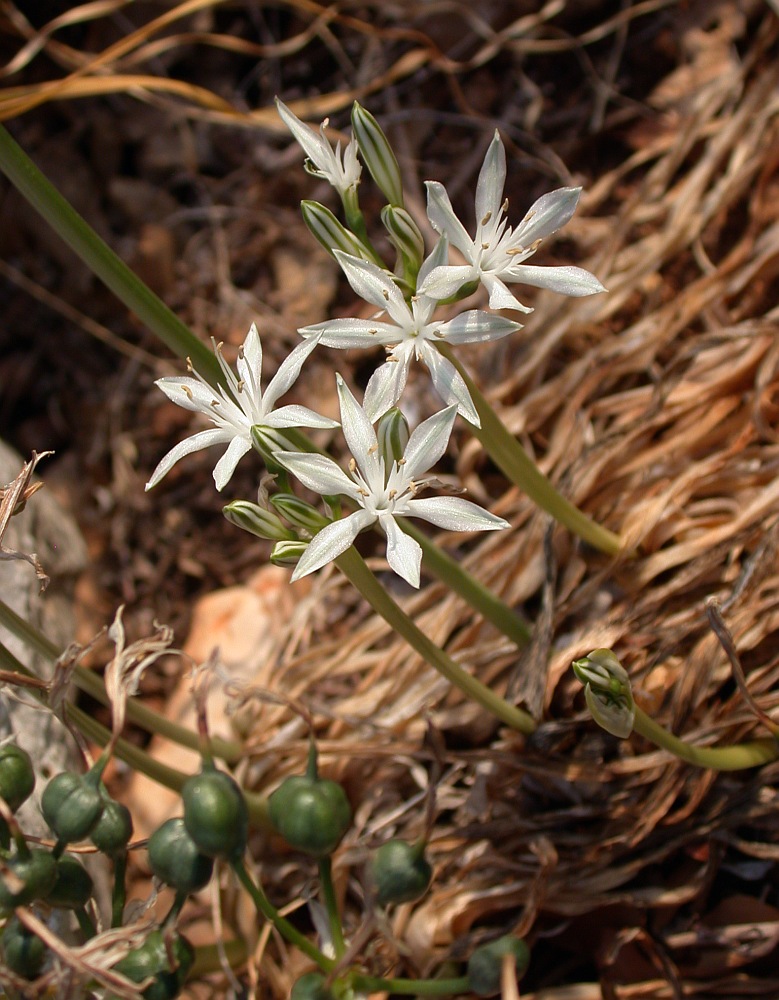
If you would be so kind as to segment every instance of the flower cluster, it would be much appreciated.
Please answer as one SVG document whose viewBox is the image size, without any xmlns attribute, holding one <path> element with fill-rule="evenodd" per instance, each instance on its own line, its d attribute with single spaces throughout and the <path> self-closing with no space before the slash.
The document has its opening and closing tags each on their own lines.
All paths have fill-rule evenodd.
<svg viewBox="0 0 779 1000">
<path fill-rule="evenodd" d="M 419 587 L 422 550 L 396 518 L 416 517 L 452 531 L 495 530 L 508 522 L 457 496 L 417 497 L 434 480 L 426 474 L 444 455 L 457 414 L 479 429 L 480 416 L 465 379 L 448 355 L 448 347 L 501 339 L 521 329 L 520 323 L 493 312 L 472 308 L 450 318 L 442 314 L 442 303 L 458 302 L 482 284 L 488 293 L 490 310 L 532 311 L 509 290 L 509 284 L 522 283 L 577 297 L 605 290 L 596 277 L 579 267 L 542 267 L 526 264 L 544 240 L 571 220 L 581 189 L 564 187 L 539 198 L 514 230 L 507 221 L 505 149 L 496 130 L 479 174 L 475 202 L 476 226 L 473 238 L 455 214 L 445 188 L 439 182 L 427 181 L 427 216 L 439 238 L 426 258 L 422 232 L 404 206 L 400 170 L 390 144 L 374 118 L 356 103 L 352 115 L 353 137 L 342 151 L 340 141 L 333 149 L 326 135 L 326 121 L 314 132 L 279 100 L 278 113 L 306 153 L 306 170 L 330 183 L 340 197 L 347 225 L 318 202 L 304 202 L 304 219 L 314 235 L 336 259 L 354 292 L 376 311 L 371 317 L 336 318 L 301 328 L 302 342 L 291 352 L 265 390 L 261 390 L 262 348 L 254 325 L 238 355 L 236 376 L 215 347 L 224 382 L 215 389 L 190 367 L 190 377 L 160 379 L 156 384 L 179 406 L 205 414 L 215 427 L 200 431 L 174 447 L 157 466 L 146 487 L 154 487 L 181 457 L 215 444 L 228 445 L 213 471 L 217 489 L 224 490 L 241 458 L 255 447 L 286 490 L 288 474 L 325 499 L 331 515 L 326 517 L 286 491 L 259 505 L 238 500 L 224 509 L 230 519 L 250 531 L 276 541 L 279 561 L 296 563 L 293 579 L 311 573 L 343 554 L 363 530 L 377 525 L 387 537 L 387 559 L 391 569 L 413 586 Z M 386 358 L 369 379 L 361 405 L 340 376 L 336 375 L 343 433 L 353 457 L 347 474 L 331 458 L 304 447 L 291 428 L 334 428 L 338 423 L 297 404 L 274 408 L 277 400 L 291 388 L 316 344 L 344 349 L 384 347 Z M 446 408 L 421 422 L 411 434 L 387 435 L 386 428 L 406 425 L 396 406 L 402 398 L 413 360 L 422 362 Z M 388 200 L 381 218 L 397 256 L 393 268 L 386 265 L 372 244 L 359 206 L 358 191 L 363 165 Z M 466 263 L 450 262 L 451 247 L 455 247 Z M 343 498 L 351 511 L 342 517 L 338 497 Z M 293 522 L 293 529 L 282 523 L 277 511 Z"/>
</svg>

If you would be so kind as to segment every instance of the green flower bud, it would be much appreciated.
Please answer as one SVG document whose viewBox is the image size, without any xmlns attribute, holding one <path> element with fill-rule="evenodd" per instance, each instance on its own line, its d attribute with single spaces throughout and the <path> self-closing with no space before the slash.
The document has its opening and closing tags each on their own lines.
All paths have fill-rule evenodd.
<svg viewBox="0 0 779 1000">
<path fill-rule="evenodd" d="M 387 205 L 381 210 L 381 219 L 388 233 L 389 238 L 397 252 L 402 263 L 404 277 L 408 283 L 414 286 L 425 255 L 424 237 L 412 217 L 405 209 Z"/>
<path fill-rule="evenodd" d="M 296 534 L 284 525 L 276 514 L 250 501 L 236 500 L 223 507 L 223 514 L 229 522 L 254 535 L 261 538 L 274 541 L 287 540 L 297 540 Z"/>
<path fill-rule="evenodd" d="M 372 878 L 377 890 L 377 899 L 381 906 L 415 901 L 422 897 L 429 887 L 433 874 L 431 866 L 424 857 L 425 844 L 421 841 L 413 845 L 398 839 L 393 839 L 382 845 L 375 854 L 370 869 Z"/>
<path fill-rule="evenodd" d="M 108 796 L 107 792 L 103 791 L 104 808 L 97 823 L 90 833 L 90 838 L 95 847 L 109 857 L 113 857 L 125 851 L 133 833 L 133 823 L 131 813 L 127 807 Z"/>
<path fill-rule="evenodd" d="M 370 261 L 375 261 L 373 255 L 355 235 L 345 228 L 332 212 L 321 203 L 304 199 L 301 203 L 301 210 L 305 224 L 312 234 L 328 253 L 332 255 L 334 250 L 340 250 L 358 258 Z"/>
<path fill-rule="evenodd" d="M 25 855 L 17 854 L 5 863 L 5 871 L 0 870 L 0 917 L 8 916 L 16 906 L 24 905 L 39 899 L 43 899 L 54 886 L 57 875 L 57 863 L 50 851 L 33 848 Z"/>
<path fill-rule="evenodd" d="M 290 992 L 290 1000 L 335 1000 L 334 994 L 326 985 L 326 977 L 320 972 L 310 972 L 302 976 L 294 983 Z"/>
<path fill-rule="evenodd" d="M 29 980 L 35 979 L 41 972 L 46 958 L 47 948 L 43 941 L 35 934 L 24 926 L 15 915 L 7 921 L 0 940 L 4 962 L 8 969 L 20 976 Z"/>
<path fill-rule="evenodd" d="M 273 565 L 280 566 L 296 566 L 299 560 L 305 552 L 309 543 L 302 541 L 281 541 L 274 545 L 270 555 L 270 561 Z"/>
<path fill-rule="evenodd" d="M 342 786 L 335 781 L 319 778 L 316 769 L 316 751 L 312 742 L 307 775 L 294 776 L 286 779 L 268 799 L 268 814 L 274 826 L 291 847 L 315 858 L 322 858 L 332 853 L 340 842 L 351 822 L 351 808 Z"/>
<path fill-rule="evenodd" d="M 401 175 L 397 160 L 386 136 L 373 115 L 355 101 L 353 107 L 351 117 L 354 137 L 356 138 L 361 157 L 374 180 L 392 206 L 403 207 L 403 196 Z"/>
<path fill-rule="evenodd" d="M 54 885 L 44 898 L 46 902 L 50 907 L 65 909 L 78 909 L 84 906 L 92 896 L 93 888 L 93 881 L 90 875 L 77 859 L 68 855 L 64 855 L 56 861 L 56 879 Z"/>
<path fill-rule="evenodd" d="M 195 958 L 194 949 L 185 937 L 177 934 L 172 936 L 168 942 L 173 960 L 171 964 L 165 938 L 161 930 L 154 930 L 149 936 L 142 946 L 130 952 L 114 966 L 114 970 L 120 973 L 133 982 L 141 982 L 150 977 L 154 977 L 153 982 L 141 993 L 145 1000 L 172 1000 L 180 994 Z"/>
<path fill-rule="evenodd" d="M 28 753 L 14 744 L 10 743 L 0 747 L 0 795 L 8 805 L 12 812 L 16 811 L 31 794 L 35 785 L 35 776 L 31 759 Z"/>
<path fill-rule="evenodd" d="M 47 823 L 61 843 L 77 842 L 87 837 L 98 822 L 104 807 L 104 801 L 98 788 L 99 780 L 94 777 L 94 771 L 82 776 L 71 772 L 63 772 L 50 780 L 42 795 L 41 804 L 42 813 Z"/>
<path fill-rule="evenodd" d="M 188 832 L 182 817 L 169 820 L 153 833 L 148 843 L 148 855 L 150 868 L 156 877 L 179 892 L 192 893 L 204 888 L 210 880 L 213 872 L 213 859 L 200 852 L 197 846 Z"/>
<path fill-rule="evenodd" d="M 386 475 L 388 475 L 394 463 L 398 462 L 403 459 L 410 435 L 408 422 L 399 408 L 393 407 L 382 416 L 377 425 L 376 431 L 380 456 L 384 458 Z"/>
<path fill-rule="evenodd" d="M 205 766 L 200 773 L 188 779 L 182 789 L 185 828 L 201 853 L 213 858 L 218 857 L 232 859 L 240 856 L 245 849 L 248 837 L 248 808 L 241 788 L 230 775 L 211 766 Z"/>
<path fill-rule="evenodd" d="M 573 670 L 579 680 L 584 684 L 585 700 L 594 720 L 609 733 L 621 738 L 627 738 L 633 730 L 635 715 L 635 708 L 629 676 L 614 653 L 610 649 L 599 648 L 584 657 L 572 662 Z"/>
<path fill-rule="evenodd" d="M 278 493 L 271 497 L 271 503 L 292 525 L 306 529 L 314 534 L 329 523 L 328 519 L 318 511 L 315 507 L 291 493 Z"/>
<path fill-rule="evenodd" d="M 523 975 L 529 963 L 530 957 L 529 949 L 523 940 L 507 935 L 474 950 L 468 962 L 467 973 L 470 990 L 479 996 L 492 996 L 501 992 L 502 965 L 505 955 L 511 955 L 514 959 L 517 981 Z"/>
</svg>

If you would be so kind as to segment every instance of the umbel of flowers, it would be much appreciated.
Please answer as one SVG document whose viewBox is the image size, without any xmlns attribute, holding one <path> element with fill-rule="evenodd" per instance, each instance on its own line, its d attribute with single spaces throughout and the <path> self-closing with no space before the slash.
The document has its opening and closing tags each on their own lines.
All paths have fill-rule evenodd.
<svg viewBox="0 0 779 1000">
<path fill-rule="evenodd" d="M 427 182 L 428 218 L 439 237 L 426 257 L 422 233 L 405 206 L 400 170 L 389 142 L 374 118 L 356 103 L 352 113 L 353 137 L 344 148 L 330 145 L 323 125 L 314 132 L 278 100 L 279 114 L 307 155 L 305 169 L 330 183 L 341 199 L 344 223 L 319 202 L 304 202 L 304 219 L 315 237 L 335 258 L 354 292 L 377 311 L 367 318 L 334 318 L 299 329 L 302 340 L 262 393 L 262 351 L 257 327 L 251 327 L 233 372 L 215 347 L 224 382 L 215 389 L 193 369 L 188 377 L 160 379 L 156 384 L 178 405 L 205 415 L 213 425 L 176 445 L 160 462 L 146 486 L 151 489 L 185 454 L 218 444 L 227 446 L 213 471 L 217 489 L 224 490 L 241 458 L 254 448 L 275 476 L 279 494 L 259 505 L 239 500 L 225 509 L 229 519 L 276 543 L 275 560 L 295 565 L 293 579 L 315 571 L 344 554 L 363 530 L 378 526 L 386 537 L 388 566 L 412 586 L 419 587 L 422 549 L 397 519 L 420 518 L 440 528 L 460 532 L 507 528 L 507 522 L 460 496 L 419 497 L 419 493 L 437 483 L 428 472 L 444 455 L 457 415 L 477 430 L 482 426 L 483 401 L 477 405 L 469 378 L 450 354 L 449 348 L 505 338 L 521 330 L 521 324 L 494 311 L 470 309 L 451 316 L 451 304 L 471 294 L 481 283 L 488 291 L 490 309 L 530 313 L 508 287 L 521 282 L 576 297 L 604 291 L 599 280 L 583 268 L 528 265 L 544 239 L 569 222 L 579 200 L 580 188 L 561 188 L 537 199 L 515 229 L 509 224 L 503 192 L 506 178 L 506 153 L 497 130 L 489 146 L 477 182 L 473 237 L 455 214 L 444 186 L 434 181 Z M 299 376 L 303 363 L 316 346 L 386 351 L 386 360 L 376 366 L 360 403 L 339 373 L 335 373 L 343 433 L 352 455 L 347 472 L 312 447 L 298 429 L 335 427 L 337 423 L 298 405 L 275 406 Z M 410 431 L 400 409 L 412 364 L 421 361 L 445 407 Z M 391 265 L 382 260 L 370 238 L 357 196 L 364 166 L 388 200 L 380 217 L 396 255 Z M 290 495 L 289 475 L 325 499 L 326 516 Z M 466 263 L 450 260 L 453 246 Z"/>
</svg>

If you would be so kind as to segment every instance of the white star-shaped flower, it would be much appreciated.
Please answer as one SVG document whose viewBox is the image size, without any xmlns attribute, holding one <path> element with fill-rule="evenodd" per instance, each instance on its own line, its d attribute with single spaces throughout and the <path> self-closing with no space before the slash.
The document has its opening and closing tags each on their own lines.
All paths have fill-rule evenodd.
<svg viewBox="0 0 779 1000">
<path fill-rule="evenodd" d="M 477 226 L 473 240 L 455 214 L 445 188 L 438 182 L 426 181 L 428 198 L 427 213 L 433 227 L 461 252 L 467 263 L 463 265 L 443 265 L 430 272 L 418 286 L 420 292 L 442 300 L 454 295 L 464 286 L 475 281 L 481 282 L 489 292 L 489 306 L 494 309 L 510 309 L 527 313 L 533 310 L 519 302 L 506 285 L 510 283 L 522 283 L 551 290 L 568 296 L 583 296 L 606 291 L 600 281 L 588 271 L 574 266 L 532 266 L 525 263 L 537 250 L 542 240 L 564 226 L 573 216 L 582 188 L 564 187 L 544 195 L 535 202 L 517 228 L 512 230 L 505 217 L 507 202 L 502 201 L 506 175 L 506 158 L 504 146 L 496 129 L 479 174 L 475 202 Z"/>
<path fill-rule="evenodd" d="M 182 457 L 213 445 L 227 444 L 227 449 L 216 465 L 213 474 L 217 489 L 221 491 L 230 480 L 240 459 L 252 448 L 252 426 L 272 430 L 295 427 L 329 428 L 338 426 L 338 422 L 319 415 L 304 406 L 290 405 L 273 410 L 277 399 L 288 391 L 299 375 L 302 365 L 317 343 L 317 338 L 297 345 L 283 362 L 263 393 L 261 389 L 262 347 L 256 326 L 252 324 L 237 360 L 237 377 L 224 360 L 220 345 L 214 348 L 228 387 L 214 388 L 190 366 L 191 377 L 164 377 L 154 383 L 174 402 L 185 409 L 205 414 L 216 427 L 198 432 L 173 447 L 159 463 L 146 486 L 147 491 L 156 485 Z"/>
<path fill-rule="evenodd" d="M 302 328 L 298 331 L 303 337 L 320 336 L 322 345 L 337 348 L 372 348 L 378 344 L 390 347 L 388 361 L 375 371 L 366 388 L 364 407 L 372 422 L 397 403 L 405 387 L 411 362 L 415 358 L 428 367 L 435 390 L 447 404 L 455 405 L 462 416 L 478 427 L 480 420 L 466 384 L 452 363 L 439 352 L 437 344 L 446 343 L 455 345 L 495 340 L 521 329 L 521 325 L 500 316 L 477 310 L 467 311 L 448 321 L 434 320 L 434 313 L 439 304 L 437 299 L 424 294 L 413 295 L 409 305 L 391 275 L 373 263 L 336 250 L 335 255 L 352 287 L 360 297 L 384 311 L 392 322 L 351 317 L 332 320 Z M 447 259 L 447 240 L 442 238 L 419 272 L 420 284 Z"/>
<path fill-rule="evenodd" d="M 399 516 L 422 518 L 441 528 L 457 531 L 492 530 L 507 527 L 508 522 L 459 497 L 444 496 L 420 499 L 415 495 L 432 480 L 423 476 L 441 457 L 446 449 L 457 409 L 454 405 L 425 420 L 411 434 L 400 461 L 388 460 L 382 452 L 369 416 L 357 402 L 341 377 L 337 376 L 343 433 L 353 456 L 348 475 L 331 459 L 323 455 L 275 451 L 274 458 L 299 479 L 304 486 L 323 495 L 345 495 L 359 507 L 355 512 L 324 527 L 312 539 L 292 575 L 294 580 L 313 572 L 336 558 L 348 549 L 361 531 L 377 522 L 387 536 L 387 559 L 392 570 L 414 587 L 419 587 L 422 551 L 418 543 L 404 532 L 394 519 Z"/>
<path fill-rule="evenodd" d="M 342 197 L 359 183 L 362 168 L 358 158 L 358 145 L 354 139 L 349 142 L 341 156 L 341 145 L 340 140 L 333 149 L 325 134 L 328 123 L 327 119 L 321 124 L 319 133 L 314 131 L 295 116 L 293 112 L 280 100 L 276 97 L 276 104 L 279 114 L 307 156 L 306 168 L 309 173 L 327 180 L 339 193 Z"/>
</svg>

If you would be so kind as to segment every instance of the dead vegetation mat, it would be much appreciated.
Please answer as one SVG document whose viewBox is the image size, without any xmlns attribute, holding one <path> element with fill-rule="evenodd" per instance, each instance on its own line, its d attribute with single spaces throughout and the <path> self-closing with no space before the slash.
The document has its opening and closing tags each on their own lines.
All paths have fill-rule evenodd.
<svg viewBox="0 0 779 1000">
<path fill-rule="evenodd" d="M 509 146 L 509 195 L 514 215 L 554 185 L 584 183 L 580 211 L 542 263 L 577 262 L 601 277 L 609 294 L 567 301 L 539 292 L 523 334 L 464 356 L 507 425 L 569 499 L 624 538 L 633 557 L 611 562 L 579 544 L 507 484 L 461 428 L 451 447 L 449 471 L 513 526 L 486 538 L 443 540 L 484 583 L 537 622 L 531 645 L 518 651 L 436 582 L 397 597 L 425 632 L 483 680 L 547 720 L 531 739 L 520 739 L 465 702 L 363 606 L 336 572 L 323 572 L 277 631 L 256 670 L 257 687 L 303 700 L 317 717 L 323 768 L 344 781 L 357 811 L 355 827 L 335 861 L 353 932 L 360 920 L 365 850 L 392 835 L 419 836 L 434 789 L 430 852 L 436 879 L 425 901 L 399 910 L 370 950 L 377 971 L 425 975 L 497 930 L 526 934 L 534 957 L 521 996 L 559 1000 L 778 996 L 777 766 L 731 776 L 693 769 L 636 737 L 620 742 L 594 729 L 569 663 L 594 647 L 611 646 L 629 670 L 639 701 L 657 720 L 694 743 L 727 745 L 763 733 L 706 618 L 704 600 L 718 598 L 756 705 L 771 714 L 778 680 L 779 316 L 779 21 L 762 2 L 528 3 L 407 3 L 189 4 L 161 30 L 143 30 L 170 6 L 105 4 L 97 16 L 58 23 L 3 5 L 6 94 L 0 104 L 16 135 L 86 215 L 200 334 L 236 344 L 256 319 L 272 366 L 296 343 L 296 327 L 353 308 L 331 262 L 311 246 L 294 206 L 301 197 L 321 197 L 269 110 L 276 92 L 307 117 L 344 125 L 354 96 L 371 108 L 397 144 L 409 192 L 431 177 L 443 180 L 468 219 L 470 192 L 492 129 L 500 126 Z M 150 469 L 187 427 L 150 388 L 151 376 L 176 369 L 9 192 L 3 205 L 2 429 L 21 449 L 58 447 L 50 484 L 78 512 L 95 559 L 78 590 L 84 629 L 103 623 L 121 600 L 138 632 L 157 616 L 184 628 L 195 596 L 244 579 L 268 553 L 221 522 L 207 455 L 191 456 L 151 498 L 142 491 Z M 250 750 L 246 775 L 261 789 L 303 765 L 307 733 L 287 710 L 245 690 Z M 267 941 L 250 978 L 260 995 L 286 996 L 298 959 Z M 273 899 L 306 899 L 314 872 L 268 852 L 262 872 Z M 307 373 L 321 410 L 334 407 L 325 351 Z M 242 467 L 233 484 L 235 496 L 253 496 L 255 473 Z M 354 384 L 365 384 L 362 355 L 345 357 Z M 421 413 L 431 404 L 420 380 L 410 388 Z M 149 689 L 162 699 L 170 682 L 162 676 Z"/>
</svg>

